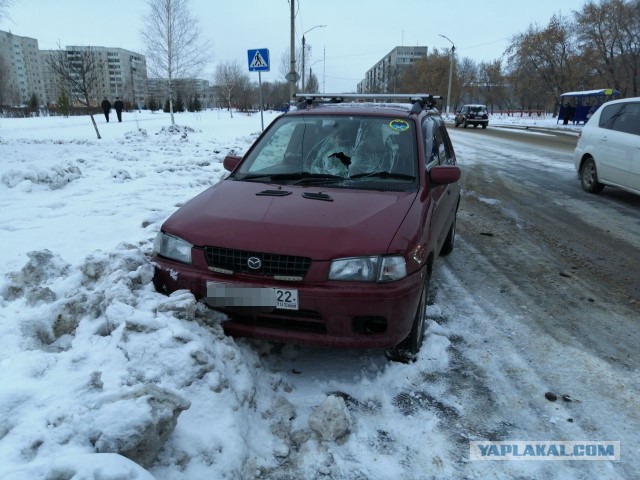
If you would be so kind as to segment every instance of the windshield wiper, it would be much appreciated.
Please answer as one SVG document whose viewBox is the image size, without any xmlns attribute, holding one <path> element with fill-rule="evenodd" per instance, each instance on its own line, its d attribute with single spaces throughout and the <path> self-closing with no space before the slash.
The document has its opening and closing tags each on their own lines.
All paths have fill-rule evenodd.
<svg viewBox="0 0 640 480">
<path fill-rule="evenodd" d="M 345 179 L 343 177 L 331 174 L 302 172 L 295 172 L 291 173 L 259 174 L 251 174 L 241 177 L 237 177 L 238 180 L 275 182 L 282 181 L 293 181 L 297 184 L 333 181 L 340 181 Z"/>
<path fill-rule="evenodd" d="M 374 172 L 364 173 L 353 175 L 349 178 L 352 179 L 369 177 L 374 178 L 383 178 L 407 180 L 414 180 L 416 176 L 400 173 L 394 173 L 386 171 L 380 171 L 378 172 Z"/>
<path fill-rule="evenodd" d="M 294 182 L 297 184 L 312 183 L 321 183 L 329 181 L 332 182 L 343 181 L 344 177 L 332 174 L 318 173 L 300 173 L 299 176 L 298 181 Z"/>
</svg>

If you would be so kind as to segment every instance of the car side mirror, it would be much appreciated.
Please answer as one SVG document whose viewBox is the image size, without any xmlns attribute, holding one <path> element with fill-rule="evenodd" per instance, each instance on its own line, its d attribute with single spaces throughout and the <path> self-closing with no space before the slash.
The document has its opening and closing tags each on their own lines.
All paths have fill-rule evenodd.
<svg viewBox="0 0 640 480">
<path fill-rule="evenodd" d="M 455 183 L 460 179 L 461 175 L 461 171 L 459 167 L 455 165 L 440 165 L 432 167 L 429 173 L 430 177 L 432 183 L 441 185 Z"/>
<path fill-rule="evenodd" d="M 233 155 L 229 155 L 224 158 L 223 162 L 223 166 L 227 171 L 232 172 L 238 165 L 242 159 L 242 157 Z"/>
</svg>

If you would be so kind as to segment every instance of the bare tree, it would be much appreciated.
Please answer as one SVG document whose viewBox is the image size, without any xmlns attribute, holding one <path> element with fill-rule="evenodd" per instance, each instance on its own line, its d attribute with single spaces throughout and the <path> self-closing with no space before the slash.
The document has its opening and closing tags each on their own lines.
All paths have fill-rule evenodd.
<svg viewBox="0 0 640 480">
<path fill-rule="evenodd" d="M 214 82 L 220 97 L 226 104 L 232 118 L 232 101 L 234 97 L 240 98 L 241 94 L 244 94 L 243 90 L 249 83 L 248 75 L 245 74 L 237 61 L 232 61 L 218 65 L 216 69 Z"/>
<path fill-rule="evenodd" d="M 279 71 L 282 75 L 283 79 L 287 79 L 289 74 L 291 70 L 291 62 L 290 49 L 286 49 L 288 50 L 282 52 L 280 60 Z M 296 63 L 295 61 L 296 68 L 296 72 L 300 77 L 301 73 L 300 71 L 301 59 L 301 52 L 299 49 L 296 53 Z"/>
<path fill-rule="evenodd" d="M 428 56 L 417 59 L 410 67 L 402 71 L 399 81 L 399 90 L 406 92 L 424 92 L 436 95 L 446 94 L 448 88 L 449 68 L 450 56 L 448 51 L 440 53 L 436 48 Z M 388 88 L 394 88 L 392 84 Z"/>
<path fill-rule="evenodd" d="M 67 92 L 71 95 L 71 99 L 87 107 L 98 139 L 102 139 L 92 112 L 92 100 L 97 105 L 98 100 L 97 95 L 99 83 L 103 78 L 104 64 L 91 47 L 69 47 L 66 51 L 59 46 L 58 50 L 52 52 L 46 60 L 47 64 L 57 76 L 60 83 L 60 89 Z"/>
<path fill-rule="evenodd" d="M 478 84 L 485 89 L 484 103 L 488 106 L 492 114 L 494 106 L 498 106 L 501 110 L 505 103 L 505 84 L 500 60 L 495 60 L 492 62 L 481 62 L 478 68 L 480 78 Z"/>
<path fill-rule="evenodd" d="M 575 88 L 577 75 L 573 73 L 575 60 L 578 54 L 577 46 L 574 34 L 574 25 L 565 18 L 559 15 L 553 15 L 545 29 L 531 25 L 527 31 L 512 38 L 513 42 L 506 52 L 512 74 L 512 78 L 525 77 L 533 75 L 541 80 L 543 90 L 539 92 L 538 99 L 553 98 L 556 108 L 560 103 L 560 95 Z"/>
<path fill-rule="evenodd" d="M 169 106 L 172 125 L 175 125 L 173 105 L 174 95 L 174 82 L 178 79 L 195 79 L 201 72 L 206 64 L 206 55 L 210 48 L 201 38 L 201 32 L 197 21 L 189 11 L 189 0 L 147 0 L 149 11 L 144 21 L 141 35 L 145 45 L 149 71 L 157 78 L 167 78 Z"/>
<path fill-rule="evenodd" d="M 606 85 L 620 90 L 624 97 L 629 93 L 633 96 L 637 96 L 640 88 L 638 77 L 640 72 L 640 0 L 625 1 L 621 0 L 603 0 L 598 4 L 592 1 L 587 2 L 580 11 L 575 13 L 577 24 L 578 37 L 582 42 L 582 49 L 593 61 L 592 67 L 596 70 L 600 78 Z"/>
</svg>

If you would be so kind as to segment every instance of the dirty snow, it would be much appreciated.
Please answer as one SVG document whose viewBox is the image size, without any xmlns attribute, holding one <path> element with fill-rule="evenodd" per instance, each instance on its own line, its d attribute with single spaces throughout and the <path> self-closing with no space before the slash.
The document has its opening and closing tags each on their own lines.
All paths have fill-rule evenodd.
<svg viewBox="0 0 640 480">
<path fill-rule="evenodd" d="M 224 155 L 243 153 L 260 132 L 260 116 L 209 111 L 176 116 L 180 127 L 172 130 L 164 113 L 125 113 L 123 123 L 106 123 L 96 116 L 103 139 L 97 140 L 88 117 L 0 119 L 0 291 L 0 478 L 9 480 L 46 479 L 146 479 L 333 478 L 337 479 L 444 478 L 549 478 L 550 470 L 565 478 L 587 478 L 564 462 L 553 462 L 555 471 L 543 462 L 469 462 L 468 438 L 451 438 L 451 430 L 441 425 L 458 422 L 471 406 L 463 391 L 457 396 L 438 381 L 456 363 L 451 342 L 457 338 L 440 318 L 472 315 L 474 302 L 460 294 L 460 305 L 430 305 L 425 342 L 416 364 L 389 364 L 381 351 L 338 351 L 278 345 L 226 337 L 221 328 L 223 316 L 204 307 L 183 291 L 168 297 L 156 293 L 151 283 L 153 268 L 149 261 L 153 240 L 162 222 L 180 205 L 222 177 Z M 153 464 L 145 468 L 111 451 L 136 432 L 149 413 L 147 405 L 131 394 L 147 386 L 157 386 L 189 403 Z M 606 478 L 611 464 L 592 462 L 598 478 Z M 502 382 L 501 372 L 483 388 Z M 278 114 L 265 111 L 265 124 Z M 477 432 L 475 439 L 487 441 L 486 432 Z M 540 432 L 531 431 L 531 438 L 540 439 Z M 552 118 L 537 122 L 555 125 Z"/>
</svg>

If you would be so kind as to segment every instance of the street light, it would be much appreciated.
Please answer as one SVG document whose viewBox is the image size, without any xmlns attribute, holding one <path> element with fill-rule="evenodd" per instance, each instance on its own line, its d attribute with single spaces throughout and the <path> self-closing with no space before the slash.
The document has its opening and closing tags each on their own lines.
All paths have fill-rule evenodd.
<svg viewBox="0 0 640 480">
<path fill-rule="evenodd" d="M 449 41 L 452 45 L 451 49 L 450 70 L 449 74 L 448 91 L 447 98 L 446 113 L 447 117 L 449 115 L 450 107 L 451 90 L 452 82 L 453 65 L 455 61 L 455 46 L 453 42 L 447 37 L 445 35 L 439 34 L 439 36 L 444 38 Z"/>
<path fill-rule="evenodd" d="M 315 29 L 316 28 L 320 28 L 328 26 L 326 25 L 317 25 L 304 32 L 302 36 L 302 85 L 301 89 L 303 93 L 305 90 L 305 38 L 305 34 Z"/>
</svg>

